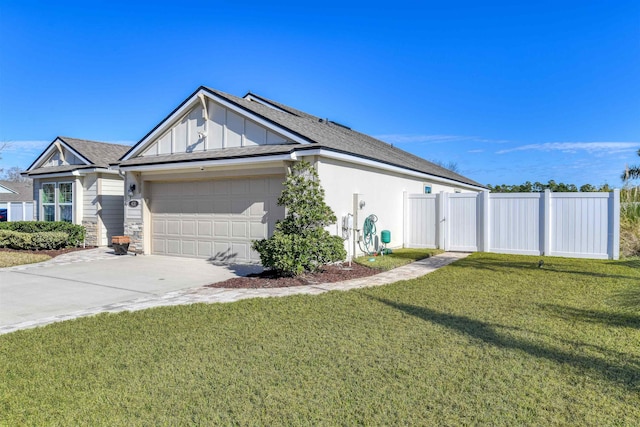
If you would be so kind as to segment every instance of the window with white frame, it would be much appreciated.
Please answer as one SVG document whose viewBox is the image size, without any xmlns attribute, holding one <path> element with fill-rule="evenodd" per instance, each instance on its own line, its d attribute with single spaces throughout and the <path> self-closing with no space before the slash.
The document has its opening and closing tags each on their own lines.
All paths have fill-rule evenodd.
<svg viewBox="0 0 640 427">
<path fill-rule="evenodd" d="M 424 194 L 430 194 L 432 193 L 432 189 L 431 184 L 425 184 L 423 185 L 424 189 Z"/>
<path fill-rule="evenodd" d="M 65 183 L 58 183 L 58 220 L 65 222 L 73 222 L 73 208 L 72 204 L 73 198 L 73 186 L 71 182 Z"/>
<path fill-rule="evenodd" d="M 56 183 L 46 183 L 42 185 L 42 221 L 55 221 L 55 214 L 56 210 L 55 208 L 56 200 L 55 195 Z"/>
<path fill-rule="evenodd" d="M 42 221 L 54 221 L 73 222 L 73 182 L 61 182 L 59 183 L 42 183 Z"/>
</svg>

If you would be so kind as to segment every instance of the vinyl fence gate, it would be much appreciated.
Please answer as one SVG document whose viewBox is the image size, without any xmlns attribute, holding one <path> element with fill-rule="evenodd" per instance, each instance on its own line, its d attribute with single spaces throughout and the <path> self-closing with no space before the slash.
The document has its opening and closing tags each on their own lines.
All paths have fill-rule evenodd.
<svg viewBox="0 0 640 427">
<path fill-rule="evenodd" d="M 541 255 L 601 259 L 619 259 L 620 198 L 618 189 L 608 193 L 553 193 L 547 190 L 543 193 L 469 193 L 405 194 L 404 201 L 405 222 L 404 231 L 405 248 L 438 248 L 448 251 L 472 252 L 477 251 L 512 254 Z"/>
</svg>

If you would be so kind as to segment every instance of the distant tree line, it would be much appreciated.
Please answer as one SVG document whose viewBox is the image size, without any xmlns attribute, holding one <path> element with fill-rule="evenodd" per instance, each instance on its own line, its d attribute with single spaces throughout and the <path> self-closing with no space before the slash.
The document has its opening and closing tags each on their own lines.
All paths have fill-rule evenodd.
<svg viewBox="0 0 640 427">
<path fill-rule="evenodd" d="M 573 184 L 557 183 L 553 180 L 550 180 L 545 184 L 538 182 L 532 183 L 528 181 L 523 184 L 517 185 L 510 185 L 502 184 L 494 186 L 490 184 L 487 186 L 491 192 L 500 193 L 513 193 L 536 192 L 543 192 L 548 189 L 554 192 L 608 192 L 613 190 L 607 183 L 597 187 L 590 184 L 585 184 L 579 187 Z"/>
</svg>

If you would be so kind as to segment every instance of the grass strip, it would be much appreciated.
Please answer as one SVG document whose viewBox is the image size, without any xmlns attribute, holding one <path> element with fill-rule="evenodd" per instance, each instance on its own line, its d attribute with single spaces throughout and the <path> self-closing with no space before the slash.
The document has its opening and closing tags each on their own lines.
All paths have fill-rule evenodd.
<svg viewBox="0 0 640 427">
<path fill-rule="evenodd" d="M 434 249 L 408 249 L 394 249 L 391 254 L 374 256 L 364 256 L 355 258 L 354 262 L 373 268 L 385 271 L 393 269 L 413 262 L 422 259 L 430 257 L 443 252 L 442 250 Z"/>
<path fill-rule="evenodd" d="M 47 255 L 41 254 L 24 253 L 8 251 L 0 251 L 0 268 L 10 267 L 19 265 L 35 263 L 42 262 L 51 259 L 51 257 Z"/>
</svg>

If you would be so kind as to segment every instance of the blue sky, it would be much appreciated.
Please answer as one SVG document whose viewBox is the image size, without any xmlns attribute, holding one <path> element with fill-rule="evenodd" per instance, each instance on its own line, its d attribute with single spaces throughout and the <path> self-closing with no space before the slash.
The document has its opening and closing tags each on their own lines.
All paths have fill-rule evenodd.
<svg viewBox="0 0 640 427">
<path fill-rule="evenodd" d="M 529 181 L 622 185 L 619 176 L 626 164 L 640 164 L 636 151 L 640 148 L 640 1 L 434 2 L 257 2 L 201 1 L 177 2 L 95 1 L 91 2 L 0 0 L 0 142 L 10 143 L 1 153 L 0 168 L 28 167 L 44 147 L 58 135 L 110 142 L 135 143 L 199 86 L 204 85 L 240 96 L 251 91 L 310 113 L 330 119 L 379 138 L 425 158 L 455 163 L 463 174 L 484 184 L 517 184 Z"/>
</svg>

